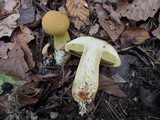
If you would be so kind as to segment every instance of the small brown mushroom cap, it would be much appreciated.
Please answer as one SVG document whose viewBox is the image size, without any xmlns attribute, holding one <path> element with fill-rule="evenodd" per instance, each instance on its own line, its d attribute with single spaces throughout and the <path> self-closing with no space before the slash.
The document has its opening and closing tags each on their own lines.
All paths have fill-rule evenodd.
<svg viewBox="0 0 160 120">
<path fill-rule="evenodd" d="M 70 24 L 69 19 L 65 13 L 57 11 L 52 10 L 48 12 L 44 15 L 44 16 L 42 20 L 42 26 L 44 30 L 47 34 L 55 36 L 53 35 L 60 35 L 66 32 L 69 27 Z"/>
</svg>

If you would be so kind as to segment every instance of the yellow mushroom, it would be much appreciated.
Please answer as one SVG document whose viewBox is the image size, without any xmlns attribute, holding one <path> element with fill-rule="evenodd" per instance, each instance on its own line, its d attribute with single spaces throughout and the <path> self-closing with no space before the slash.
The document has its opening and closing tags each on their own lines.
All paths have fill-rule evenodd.
<svg viewBox="0 0 160 120">
<path fill-rule="evenodd" d="M 48 12 L 44 15 L 44 16 L 42 20 L 42 26 L 44 30 L 47 34 L 52 35 L 54 38 L 54 44 L 55 52 L 54 56 L 57 64 L 61 66 L 63 66 L 69 58 L 70 56 L 70 54 L 65 51 L 64 48 L 65 44 L 69 41 L 70 41 L 70 37 L 67 30 L 68 30 L 70 23 L 69 19 L 65 13 L 57 11 L 52 10 Z M 48 48 L 49 43 L 46 45 Z M 44 47 L 45 49 L 47 48 L 45 47 Z M 45 54 L 44 52 L 43 54 Z"/>
<path fill-rule="evenodd" d="M 73 83 L 72 90 L 72 95 L 76 102 L 77 101 L 79 103 L 80 107 L 80 114 L 82 115 L 87 112 L 86 111 L 85 104 L 91 102 L 95 97 L 98 89 L 99 81 L 99 68 L 100 62 L 101 62 L 106 65 L 111 67 L 115 67 L 120 66 L 121 62 L 121 61 L 116 51 L 111 45 L 104 41 L 93 37 L 85 36 L 84 37 L 80 37 L 75 39 L 71 41 L 65 45 L 65 50 L 75 55 L 81 56 L 81 57 L 76 73 Z"/>
</svg>

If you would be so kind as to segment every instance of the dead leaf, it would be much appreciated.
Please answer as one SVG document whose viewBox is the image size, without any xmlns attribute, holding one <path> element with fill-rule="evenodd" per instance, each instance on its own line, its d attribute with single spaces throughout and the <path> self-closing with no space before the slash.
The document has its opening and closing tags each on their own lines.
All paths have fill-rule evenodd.
<svg viewBox="0 0 160 120">
<path fill-rule="evenodd" d="M 30 0 L 24 0 L 23 4 L 19 9 L 20 17 L 19 22 L 20 24 L 24 24 L 33 23 L 35 19 L 35 9 L 34 9 L 33 5 L 32 5 Z"/>
<path fill-rule="evenodd" d="M 121 66 L 114 68 L 109 68 L 110 72 L 112 76 L 118 73 L 118 76 L 119 74 L 122 78 L 127 79 L 129 78 L 127 77 L 130 71 L 130 65 L 134 63 L 137 59 L 137 57 L 132 55 L 122 54 L 124 55 L 119 55 L 119 56 L 121 60 Z M 103 73 L 106 73 L 107 70 L 106 69 L 108 68 L 104 67 L 102 70 Z"/>
<path fill-rule="evenodd" d="M 27 72 L 29 69 L 27 65 L 25 60 L 24 59 L 24 54 L 20 46 L 15 43 L 12 44 L 14 45 L 13 49 L 11 49 L 8 53 L 8 60 L 7 58 L 6 60 L 0 59 L 0 73 L 9 74 L 10 74 L 14 76 L 20 77 L 24 79 L 26 79 L 28 77 L 28 73 Z"/>
<path fill-rule="evenodd" d="M 115 96 L 122 97 L 126 97 L 126 94 L 119 88 L 117 84 L 115 84 L 114 80 L 112 80 L 104 75 L 102 74 L 100 74 L 100 77 L 99 90 L 103 90 L 107 93 Z"/>
<path fill-rule="evenodd" d="M 160 39 L 160 13 L 159 15 L 159 25 L 156 30 L 152 31 L 152 34 L 158 38 Z"/>
<path fill-rule="evenodd" d="M 18 98 L 18 102 L 22 105 L 20 106 L 24 106 L 34 104 L 38 101 L 38 97 L 37 97 L 41 92 L 42 90 L 39 88 L 37 88 L 32 85 L 30 84 L 32 83 L 27 83 L 29 84 L 24 84 L 26 85 L 22 86 L 18 93 L 19 94 Z"/>
<path fill-rule="evenodd" d="M 94 35 L 98 32 L 99 26 L 100 28 L 99 24 L 96 24 L 90 28 L 89 34 L 92 35 Z"/>
<path fill-rule="evenodd" d="M 73 17 L 73 18 L 72 20 L 76 28 L 79 30 L 80 28 L 83 24 L 87 24 L 89 20 L 89 13 L 88 4 L 84 1 L 86 0 L 67 0 L 66 5 L 68 11 L 71 17 Z"/>
<path fill-rule="evenodd" d="M 2 19 L 13 13 L 17 12 L 19 7 L 20 7 L 21 3 L 22 5 L 23 0 L 1 0 L 0 3 L 0 19 Z"/>
<path fill-rule="evenodd" d="M 24 26 L 20 26 L 20 27 L 21 28 L 14 32 L 14 33 L 11 38 L 11 41 L 14 42 L 15 42 L 21 46 L 24 53 L 24 57 L 27 64 L 29 68 L 29 69 L 33 69 L 35 67 L 35 63 L 33 59 L 31 50 L 30 49 L 27 44 L 32 40 L 34 39 L 33 33 L 28 27 L 23 25 Z"/>
<path fill-rule="evenodd" d="M 22 2 L 21 0 L 4 0 L 4 8 L 5 10 L 14 12 L 18 9 Z"/>
<path fill-rule="evenodd" d="M 103 3 L 103 8 L 109 12 L 110 13 L 109 17 L 117 23 L 120 24 L 122 24 L 120 20 L 120 16 L 114 11 L 111 5 L 107 5 Z"/>
<path fill-rule="evenodd" d="M 8 105 L 8 100 L 9 94 L 5 94 L 0 96 L 0 119 L 1 117 L 2 116 L 4 115 Z"/>
<path fill-rule="evenodd" d="M 117 73 L 112 76 L 112 77 L 116 84 L 117 83 L 126 83 L 127 81 L 122 78 L 118 73 Z"/>
<path fill-rule="evenodd" d="M 157 29 L 153 31 L 152 30 L 152 34 L 156 37 L 160 39 L 160 24 Z"/>
<path fill-rule="evenodd" d="M 130 4 L 126 1 L 128 0 L 119 0 L 119 2 L 117 4 L 117 8 L 116 13 L 120 15 L 122 17 L 126 17 L 131 20 L 139 21 L 141 20 L 145 20 L 149 17 L 153 17 L 160 7 L 160 0 L 134 0 L 132 4 Z"/>
<path fill-rule="evenodd" d="M 149 38 L 150 38 L 150 35 L 149 34 L 145 29 L 141 28 L 128 28 L 130 29 L 126 29 L 122 34 L 120 39 L 121 41 L 121 48 L 124 48 L 130 46 L 131 44 L 135 44 L 136 45 L 140 44 Z"/>
<path fill-rule="evenodd" d="M 103 29 L 107 32 L 111 39 L 114 41 L 118 38 L 123 31 L 124 29 L 124 25 L 122 24 L 118 24 L 113 20 L 109 19 L 109 17 L 105 11 L 100 4 L 96 4 L 96 12 L 98 16 L 98 20 Z"/>
<path fill-rule="evenodd" d="M 8 57 L 7 52 L 8 54 L 8 51 L 12 49 L 14 45 L 12 44 L 14 43 L 6 43 L 2 41 L 0 41 L 0 58 L 3 59 L 7 59 Z"/>
<path fill-rule="evenodd" d="M 0 38 L 4 36 L 10 36 L 12 33 L 14 29 L 18 27 L 18 25 L 16 21 L 19 19 L 20 15 L 17 13 L 10 15 L 6 18 L 1 21 L 0 22 Z"/>
</svg>

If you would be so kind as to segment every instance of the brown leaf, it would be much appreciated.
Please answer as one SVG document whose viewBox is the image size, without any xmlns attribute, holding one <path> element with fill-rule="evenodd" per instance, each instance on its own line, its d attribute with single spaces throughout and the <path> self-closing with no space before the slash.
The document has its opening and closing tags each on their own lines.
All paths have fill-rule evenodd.
<svg viewBox="0 0 160 120">
<path fill-rule="evenodd" d="M 26 79 L 28 76 L 27 72 L 29 69 L 24 59 L 24 54 L 20 46 L 15 43 L 14 44 L 13 50 L 12 48 L 8 53 L 8 59 L 5 60 L 1 59 L 0 60 L 0 73 L 9 74 L 11 74 L 15 76 L 20 77 L 24 79 Z"/>
<path fill-rule="evenodd" d="M 12 33 L 14 29 L 18 27 L 18 24 L 15 22 L 19 19 L 20 15 L 17 13 L 10 15 L 6 18 L 1 21 L 0 22 L 0 38 L 4 36 L 10 36 Z"/>
<path fill-rule="evenodd" d="M 99 90 L 103 90 L 107 93 L 115 96 L 122 97 L 126 97 L 126 94 L 118 87 L 119 86 L 115 84 L 114 80 L 111 79 L 106 77 L 105 75 L 101 74 L 100 75 L 100 79 Z"/>
<path fill-rule="evenodd" d="M 99 24 L 96 24 L 90 28 L 89 34 L 92 35 L 94 35 L 98 32 L 99 26 L 100 28 Z"/>
<path fill-rule="evenodd" d="M 103 8 L 109 12 L 110 13 L 109 17 L 117 23 L 120 24 L 122 24 L 120 20 L 120 16 L 114 11 L 111 5 L 107 5 L 103 3 Z"/>
<path fill-rule="evenodd" d="M 68 11 L 71 17 L 73 17 L 73 18 L 72 20 L 76 28 L 79 30 L 82 25 L 83 27 L 83 25 L 88 23 L 89 19 L 89 13 L 88 4 L 84 1 L 86 0 L 67 0 L 66 5 Z"/>
<path fill-rule="evenodd" d="M 141 28 L 128 28 L 130 29 L 126 29 L 122 34 L 121 37 L 120 41 L 121 39 L 121 48 L 124 48 L 130 46 L 132 44 L 137 44 L 135 45 L 140 44 L 149 38 L 150 38 L 150 35 L 149 34 L 145 29 Z"/>
<path fill-rule="evenodd" d="M 159 15 L 159 25 L 156 30 L 152 31 L 152 34 L 158 38 L 160 39 L 160 13 Z"/>
<path fill-rule="evenodd" d="M 38 96 L 41 92 L 41 89 L 35 87 L 29 83 L 27 84 L 25 84 L 25 85 L 21 87 L 21 90 L 20 88 L 18 95 L 19 93 L 18 100 L 22 107 L 23 106 L 34 104 L 38 101 L 38 99 L 37 94 Z"/>
<path fill-rule="evenodd" d="M 157 29 L 153 31 L 152 32 L 153 35 L 160 39 L 160 24 Z"/>
<path fill-rule="evenodd" d="M 14 43 L 6 43 L 2 41 L 0 41 L 0 58 L 3 59 L 7 59 L 8 57 L 7 52 L 12 49 L 14 45 L 12 44 Z"/>
<path fill-rule="evenodd" d="M 134 0 L 132 4 L 130 4 L 126 1 L 128 0 L 120 0 L 117 5 L 117 11 L 116 9 L 117 14 L 118 14 L 122 17 L 126 17 L 131 20 L 139 21 L 141 20 L 145 20 L 149 17 L 153 17 L 157 11 L 160 7 L 160 0 Z"/>
<path fill-rule="evenodd" d="M 15 42 L 21 46 L 24 53 L 24 57 L 27 64 L 29 68 L 29 69 L 33 69 L 35 67 L 35 63 L 33 59 L 31 50 L 30 49 L 27 44 L 32 40 L 34 39 L 34 37 L 31 30 L 26 26 L 20 26 L 20 29 L 14 32 L 14 33 L 11 38 L 11 41 L 14 42 Z"/>
<path fill-rule="evenodd" d="M 4 115 L 5 112 L 7 108 L 8 104 L 8 100 L 9 94 L 3 94 L 5 95 L 1 95 L 0 98 L 0 119 L 2 115 Z"/>
<path fill-rule="evenodd" d="M 123 31 L 124 29 L 124 25 L 122 24 L 118 24 L 113 20 L 106 17 L 107 15 L 107 14 L 104 10 L 101 5 L 97 4 L 96 5 L 96 14 L 97 12 L 99 22 L 102 27 L 108 34 L 113 41 L 115 41 L 120 35 Z"/>
<path fill-rule="evenodd" d="M 14 12 L 18 11 L 18 9 L 22 3 L 24 1 L 22 0 L 3 0 L 1 1 L 0 2 L 0 8 L 1 6 L 0 11 L 0 19 L 2 19 L 13 13 L 16 13 Z"/>
<path fill-rule="evenodd" d="M 117 72 L 116 74 L 112 76 L 113 80 L 117 83 L 126 83 L 127 81 L 122 78 Z"/>
</svg>

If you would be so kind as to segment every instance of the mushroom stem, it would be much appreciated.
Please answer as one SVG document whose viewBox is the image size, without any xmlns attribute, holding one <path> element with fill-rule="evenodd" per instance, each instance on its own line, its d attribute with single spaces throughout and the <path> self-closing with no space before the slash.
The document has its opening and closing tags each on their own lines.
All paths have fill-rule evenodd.
<svg viewBox="0 0 160 120">
<path fill-rule="evenodd" d="M 54 36 L 54 46 L 56 50 L 60 50 L 63 49 L 64 51 L 64 45 L 65 47 L 66 43 L 70 41 L 70 37 L 68 31 L 67 31 L 63 34 Z"/>
<path fill-rule="evenodd" d="M 77 102 L 90 102 L 95 96 L 97 92 L 99 83 L 99 66 L 102 54 L 103 53 L 98 52 L 96 47 L 92 47 L 92 49 L 84 48 L 83 54 L 82 54 L 80 62 L 76 73 L 77 73 L 74 80 L 72 88 L 72 94 L 74 98 Z"/>
<path fill-rule="evenodd" d="M 67 53 L 64 48 L 64 47 L 67 43 L 68 42 L 70 41 L 70 37 L 68 33 L 68 32 L 67 30 L 64 34 L 57 36 L 59 35 L 55 36 L 54 37 L 54 44 L 55 52 L 54 56 L 57 64 L 63 66 L 70 57 L 70 53 Z"/>
</svg>

